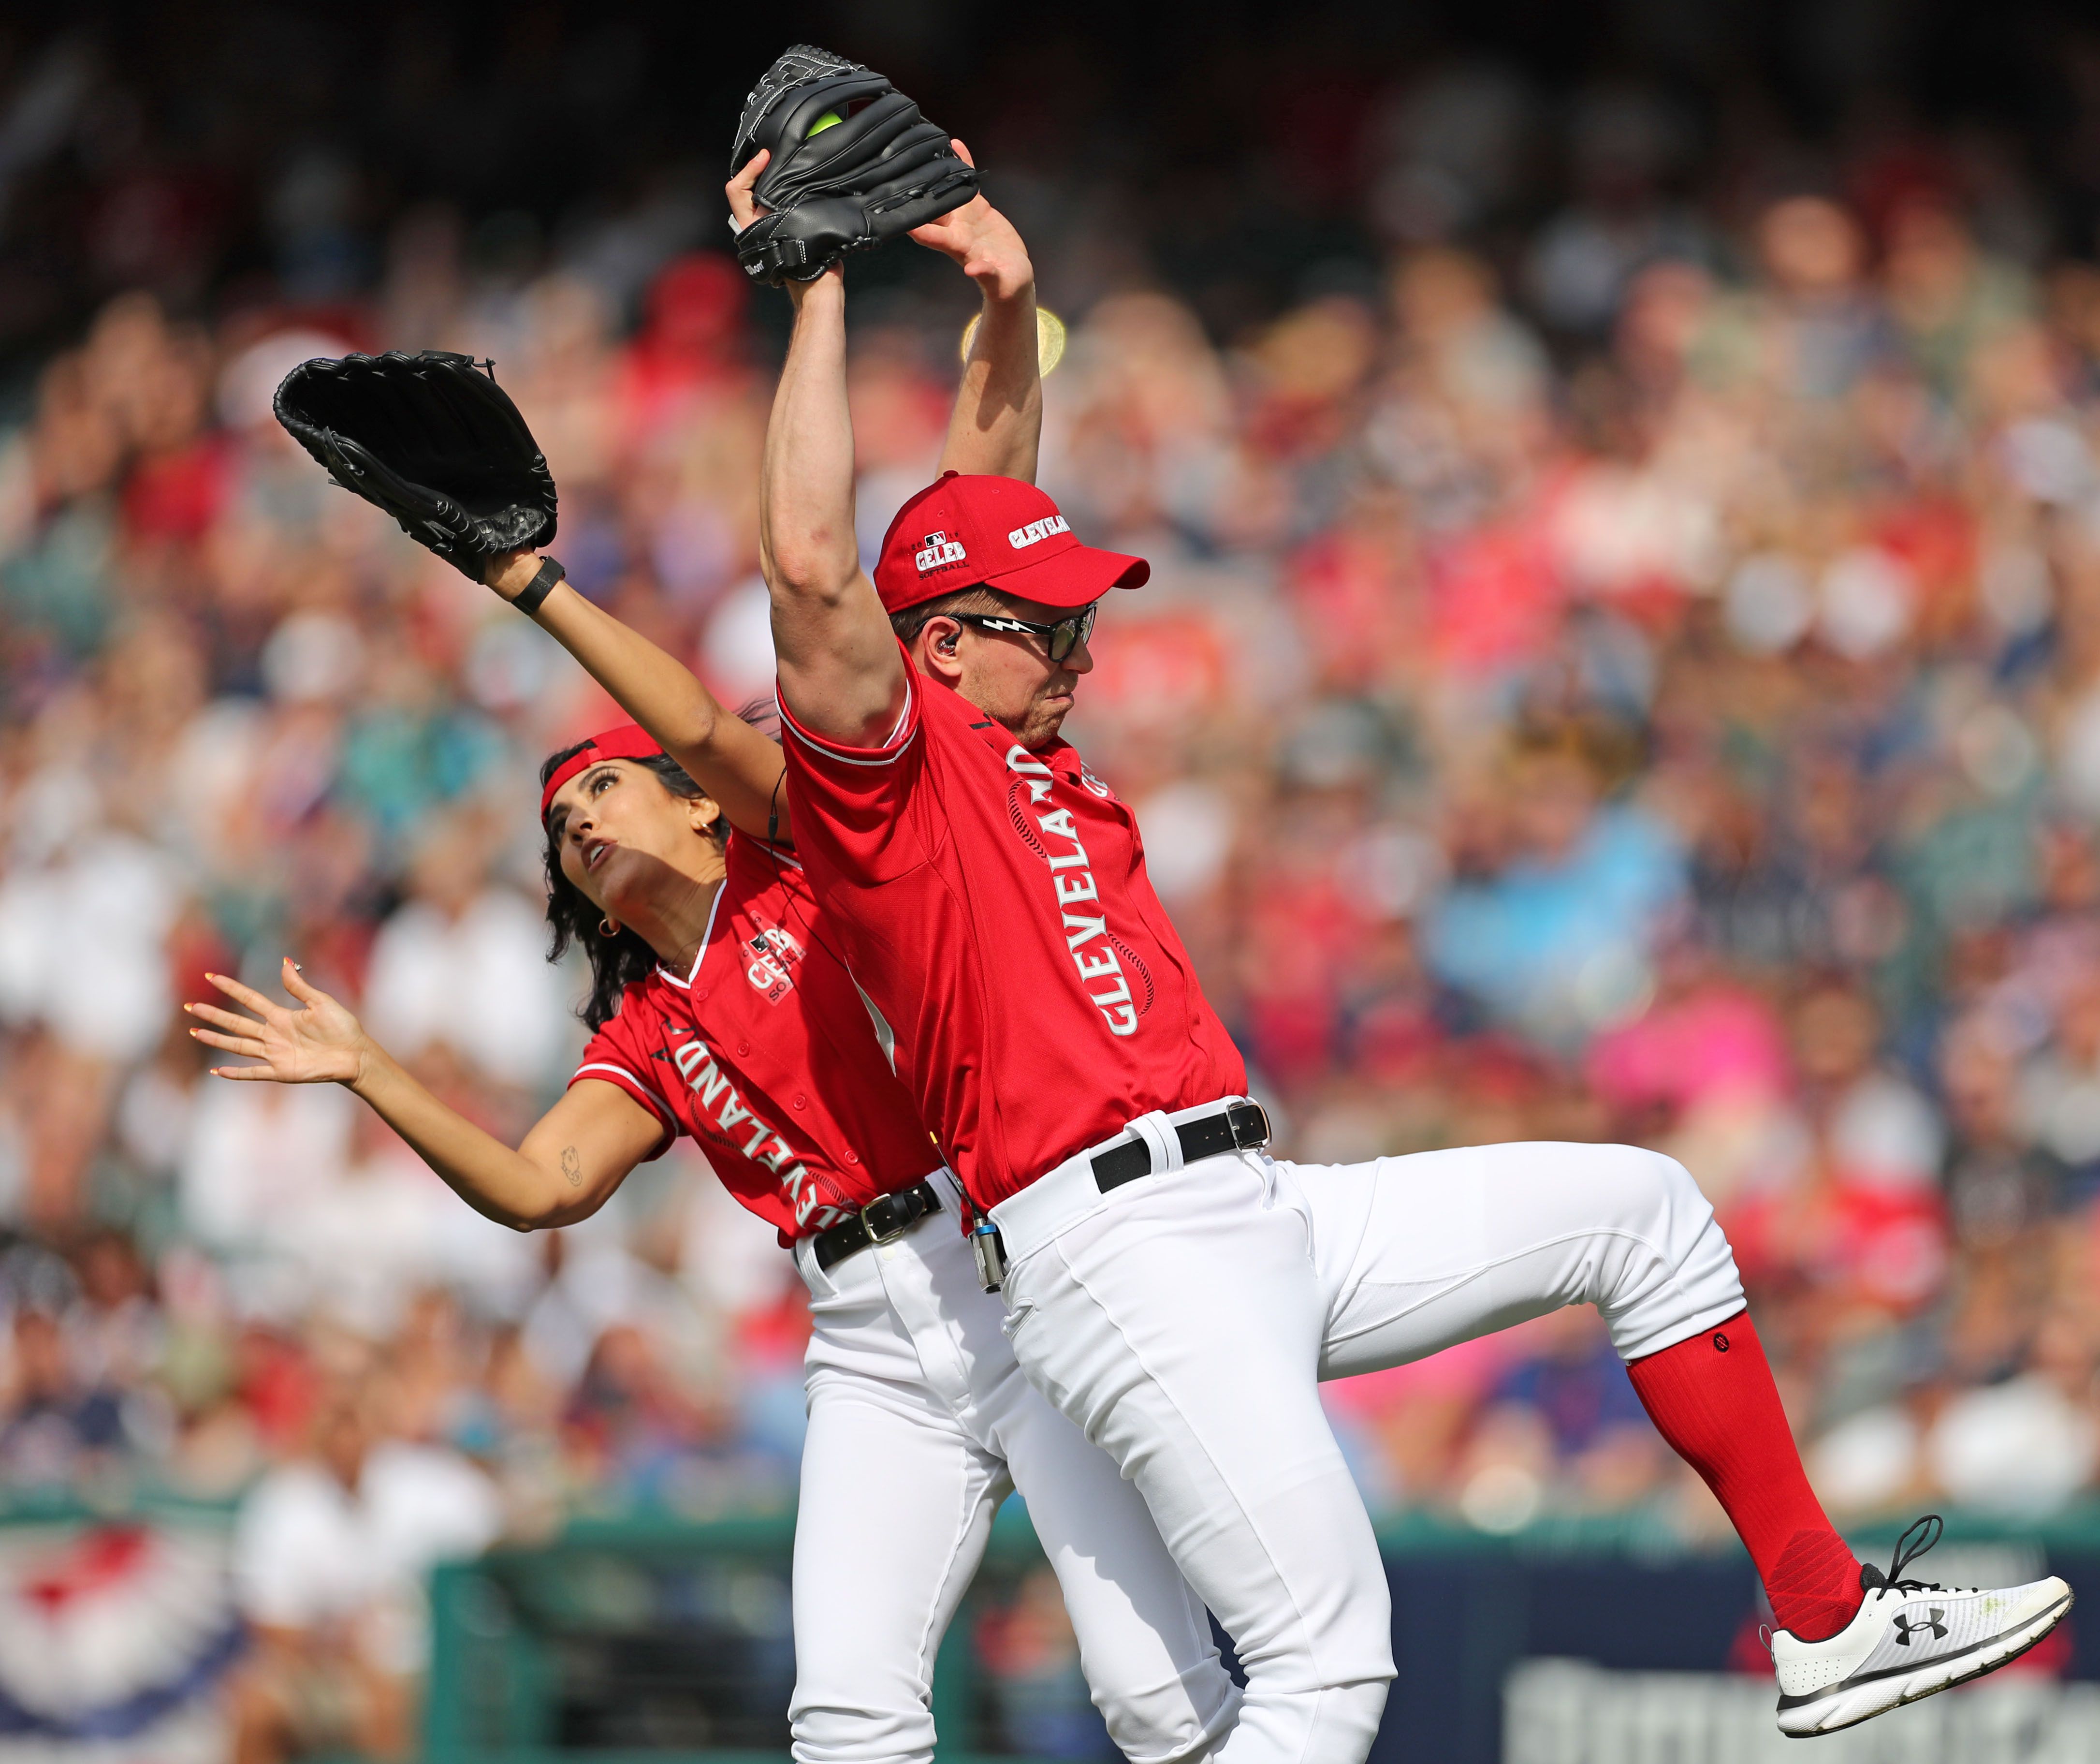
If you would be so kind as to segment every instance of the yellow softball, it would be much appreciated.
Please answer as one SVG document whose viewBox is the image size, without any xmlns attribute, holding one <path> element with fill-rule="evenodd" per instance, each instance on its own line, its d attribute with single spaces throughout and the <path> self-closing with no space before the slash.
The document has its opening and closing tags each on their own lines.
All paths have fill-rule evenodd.
<svg viewBox="0 0 2100 1764">
<path fill-rule="evenodd" d="M 1046 377 L 1057 368 L 1065 351 L 1068 334 L 1063 321 L 1047 307 L 1037 307 L 1039 374 Z M 960 343 L 960 354 L 967 362 L 977 332 L 980 317 L 973 316 L 964 329 Z"/>
</svg>

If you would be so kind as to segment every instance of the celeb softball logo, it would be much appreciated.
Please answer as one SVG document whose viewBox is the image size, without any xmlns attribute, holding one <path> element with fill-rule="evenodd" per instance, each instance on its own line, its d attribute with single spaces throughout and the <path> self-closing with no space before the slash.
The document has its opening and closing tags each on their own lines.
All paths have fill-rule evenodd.
<svg viewBox="0 0 2100 1764">
<path fill-rule="evenodd" d="M 770 1003 L 777 1005 L 794 987 L 792 968 L 803 959 L 802 945 L 789 933 L 777 928 L 761 927 L 748 940 L 750 956 L 744 974 L 748 984 Z"/>
<path fill-rule="evenodd" d="M 924 575 L 944 569 L 965 560 L 967 555 L 964 546 L 942 531 L 937 531 L 923 537 L 920 548 L 915 555 L 915 564 L 920 573 Z"/>
</svg>

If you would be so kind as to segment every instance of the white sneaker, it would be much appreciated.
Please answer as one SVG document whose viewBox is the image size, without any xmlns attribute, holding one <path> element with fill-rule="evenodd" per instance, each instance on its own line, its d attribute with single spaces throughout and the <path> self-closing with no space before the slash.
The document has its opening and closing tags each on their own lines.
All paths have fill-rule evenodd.
<svg viewBox="0 0 2100 1764">
<path fill-rule="evenodd" d="M 2046 1635 L 2068 1611 L 2074 1596 L 2066 1582 L 2055 1576 L 2017 1587 L 1992 1590 L 1942 1587 L 1902 1577 L 1904 1567 L 1938 1541 L 1943 1527 L 1939 1515 L 1930 1515 L 1904 1531 L 1886 1576 L 1869 1565 L 1860 1569 L 1866 1598 L 1854 1619 L 1833 1638 L 1807 1642 L 1781 1629 L 1772 1634 L 1771 1648 L 1781 1694 L 1776 1708 L 1781 1732 L 1797 1738 L 1829 1733 L 1992 1671 L 2026 1651 Z"/>
</svg>

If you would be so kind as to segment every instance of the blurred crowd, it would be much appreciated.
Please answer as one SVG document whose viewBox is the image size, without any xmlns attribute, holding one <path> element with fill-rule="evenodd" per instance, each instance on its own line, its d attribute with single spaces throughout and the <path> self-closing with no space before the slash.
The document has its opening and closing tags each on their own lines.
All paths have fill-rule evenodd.
<svg viewBox="0 0 2100 1764">
<path fill-rule="evenodd" d="M 1234 317 L 1128 239 L 1129 219 L 987 160 L 1071 338 L 1048 387 L 1043 482 L 1087 537 L 1152 559 L 1152 585 L 1105 607 L 1070 734 L 1140 813 L 1154 877 L 1295 1156 L 1317 1162 L 1524 1138 L 1636 1140 L 1681 1157 L 1723 1215 L 1820 1492 L 1842 1523 L 1941 1503 L 2032 1516 L 2089 1493 L 2100 1441 L 2100 279 L 2003 141 L 1887 125 L 1815 154 L 1773 129 L 1704 183 L 1683 177 L 1683 120 L 1652 87 L 1599 86 L 1543 126 L 1516 73 L 1463 61 L 1403 80 L 1363 109 L 1359 246 L 1316 263 L 1277 310 Z M 175 1014 L 214 969 L 267 985 L 287 952 L 446 1099 L 499 1133 L 519 1134 L 572 1069 L 578 974 L 547 966 L 532 778 L 542 755 L 617 714 L 539 632 L 328 483 L 271 420 L 271 391 L 293 363 L 352 348 L 453 347 L 493 360 L 550 458 L 570 578 L 738 702 L 769 687 L 772 657 L 755 550 L 757 465 L 782 316 L 658 189 L 549 241 L 413 203 L 372 224 L 315 160 L 293 160 L 264 194 L 280 253 L 269 290 L 215 307 L 139 270 L 24 374 L 0 463 L 0 1484 L 15 1497 L 149 1485 L 245 1505 L 250 1615 L 291 1634 L 365 1607 L 285 1539 L 386 1534 L 373 1562 L 548 1532 L 567 1514 L 649 1509 L 697 1517 L 785 1505 L 800 1435 L 801 1293 L 786 1260 L 682 1147 L 583 1227 L 528 1239 L 474 1215 L 345 1092 L 212 1081 Z M 1513 1532 L 1542 1514 L 1639 1510 L 1710 1536 L 1718 1514 L 1650 1430 L 1593 1315 L 1573 1312 L 1330 1392 L 1332 1411 L 1373 1500 Z M 864 550 L 937 458 L 968 291 L 930 257 L 856 301 L 852 376 Z M 1040 1675 L 1070 1665 L 1017 1616 L 999 1644 Z M 1552 202 L 1521 207 L 1543 156 L 1561 167 Z"/>
</svg>

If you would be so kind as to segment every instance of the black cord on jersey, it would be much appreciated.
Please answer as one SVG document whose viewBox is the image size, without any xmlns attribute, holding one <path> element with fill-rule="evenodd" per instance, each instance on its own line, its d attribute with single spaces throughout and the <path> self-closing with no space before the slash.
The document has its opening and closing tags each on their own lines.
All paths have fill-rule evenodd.
<svg viewBox="0 0 2100 1764">
<path fill-rule="evenodd" d="M 765 851 L 773 868 L 775 882 L 782 885 L 783 917 L 800 923 L 807 938 L 835 960 L 858 988 L 858 984 L 848 957 L 819 932 L 815 922 L 801 912 L 792 891 L 784 886 L 784 873 L 779 854 L 779 796 L 785 782 L 785 768 L 776 782 L 770 798 Z M 963 1194 L 968 1216 L 962 1222 L 965 1237 L 974 1229 L 980 1218 L 975 1200 L 968 1194 L 959 1177 L 955 1178 L 957 1190 Z M 946 1162 L 946 1153 L 936 1138 L 935 1144 Z"/>
<path fill-rule="evenodd" d="M 770 798 L 768 833 L 764 846 L 777 883 L 783 886 L 783 918 L 801 924 L 809 940 L 830 955 L 852 979 L 853 968 L 845 955 L 819 932 L 814 922 L 801 913 L 792 891 L 784 886 L 784 871 L 780 861 L 778 834 L 780 816 L 780 796 L 785 785 L 785 767 L 777 779 Z"/>
</svg>

